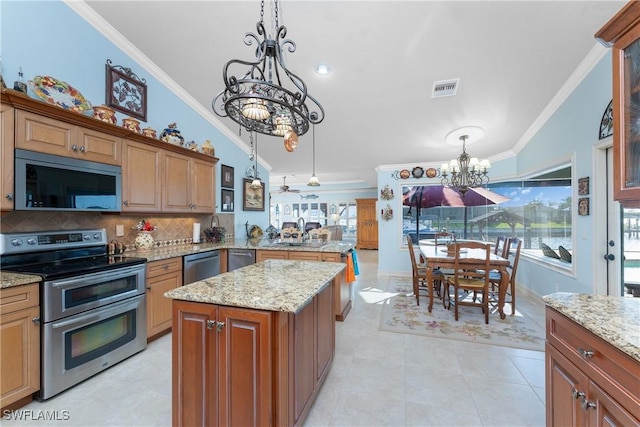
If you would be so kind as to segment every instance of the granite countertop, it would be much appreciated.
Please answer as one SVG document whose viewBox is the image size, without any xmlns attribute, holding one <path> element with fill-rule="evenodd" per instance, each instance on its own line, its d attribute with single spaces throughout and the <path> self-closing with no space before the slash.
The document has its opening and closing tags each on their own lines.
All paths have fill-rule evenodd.
<svg viewBox="0 0 640 427">
<path fill-rule="evenodd" d="M 331 279 L 342 271 L 345 267 L 345 263 L 305 261 L 268 260 L 174 289 L 164 294 L 166 298 L 255 309 L 296 313 L 309 303 L 316 294 L 328 285 Z"/>
<path fill-rule="evenodd" d="M 593 295 L 558 292 L 543 297 L 544 302 L 549 306 L 633 358 L 640 363 L 640 298 L 633 298 L 599 295 Z"/>
<path fill-rule="evenodd" d="M 144 251 L 128 250 L 122 255 L 126 256 L 146 258 L 148 262 L 220 249 L 250 249 L 284 251 L 332 252 L 345 253 L 354 248 L 354 244 L 346 241 L 330 241 L 325 244 L 311 243 L 304 243 L 300 245 L 291 246 L 264 239 L 255 241 L 249 240 L 238 241 L 223 243 L 206 243 L 168 246 Z"/>
<path fill-rule="evenodd" d="M 43 279 L 39 276 L 19 273 L 8 272 L 2 271 L 4 272 L 0 272 L 0 287 L 1 289 L 17 286 L 25 285 L 39 282 Z"/>
</svg>

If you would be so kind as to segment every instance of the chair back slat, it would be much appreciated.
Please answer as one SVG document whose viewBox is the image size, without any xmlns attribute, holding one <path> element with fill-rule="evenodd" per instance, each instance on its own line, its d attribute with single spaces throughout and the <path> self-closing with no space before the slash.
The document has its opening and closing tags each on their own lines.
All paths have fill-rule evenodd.
<svg viewBox="0 0 640 427">
<path fill-rule="evenodd" d="M 456 281 L 461 277 L 476 279 L 483 279 L 488 285 L 489 281 L 490 266 L 491 248 L 489 244 L 480 242 L 458 242 L 453 245 L 454 249 L 454 273 Z M 475 269 L 471 270 L 460 264 L 460 259 L 463 257 L 465 248 L 467 250 L 475 250 L 477 249 L 484 250 L 484 257 L 480 258 L 472 258 L 483 261 L 484 265 L 483 269 Z"/>
</svg>

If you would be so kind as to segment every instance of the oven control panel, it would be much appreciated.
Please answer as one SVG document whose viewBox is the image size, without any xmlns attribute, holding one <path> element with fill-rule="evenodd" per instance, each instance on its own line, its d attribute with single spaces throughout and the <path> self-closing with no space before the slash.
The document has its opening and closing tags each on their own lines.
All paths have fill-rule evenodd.
<svg viewBox="0 0 640 427">
<path fill-rule="evenodd" d="M 94 230 L 75 230 L 53 231 L 42 231 L 27 233 L 14 233 L 0 234 L 0 254 L 8 254 L 68 248 L 76 248 L 90 246 L 107 245 L 107 237 L 105 229 L 96 229 Z"/>
</svg>

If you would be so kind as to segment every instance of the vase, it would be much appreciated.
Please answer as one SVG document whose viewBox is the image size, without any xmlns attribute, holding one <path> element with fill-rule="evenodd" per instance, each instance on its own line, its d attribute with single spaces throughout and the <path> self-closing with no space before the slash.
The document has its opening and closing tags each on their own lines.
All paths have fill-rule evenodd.
<svg viewBox="0 0 640 427">
<path fill-rule="evenodd" d="M 141 251 L 148 250 L 152 249 L 154 245 L 154 239 L 149 231 L 140 231 L 136 237 L 134 241 L 134 245 L 136 249 Z"/>
<path fill-rule="evenodd" d="M 122 119 L 122 127 L 136 133 L 142 133 L 142 132 L 140 128 L 140 123 L 138 120 L 131 118 L 126 118 Z"/>
<path fill-rule="evenodd" d="M 103 105 L 99 106 L 93 106 L 93 117 L 101 121 L 109 123 L 115 125 L 117 121 L 114 110 L 106 106 Z"/>
</svg>

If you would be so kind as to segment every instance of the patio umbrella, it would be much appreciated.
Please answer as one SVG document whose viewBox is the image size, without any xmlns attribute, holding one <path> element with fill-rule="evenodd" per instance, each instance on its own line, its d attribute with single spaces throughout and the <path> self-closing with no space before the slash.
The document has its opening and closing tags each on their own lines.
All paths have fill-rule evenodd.
<svg viewBox="0 0 640 427">
<path fill-rule="evenodd" d="M 464 207 L 464 234 L 463 238 L 467 239 L 467 207 L 492 205 L 502 203 L 511 199 L 481 187 L 469 188 L 464 195 L 449 187 L 442 185 L 430 185 L 428 186 L 416 186 L 403 195 L 403 205 L 418 208 L 416 224 L 416 232 L 418 234 L 420 210 L 421 208 L 442 207 Z"/>
</svg>

